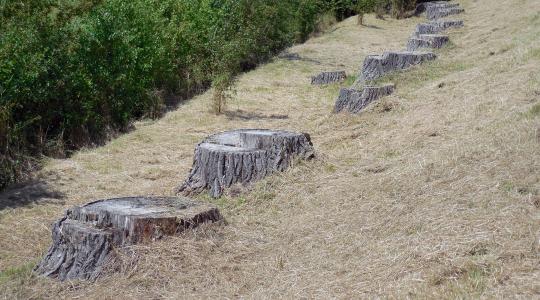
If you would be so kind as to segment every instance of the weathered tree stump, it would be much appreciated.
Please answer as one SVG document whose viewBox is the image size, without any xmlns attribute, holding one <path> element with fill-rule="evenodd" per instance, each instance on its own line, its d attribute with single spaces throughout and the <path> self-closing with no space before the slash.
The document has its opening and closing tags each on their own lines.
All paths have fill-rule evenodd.
<svg viewBox="0 0 540 300">
<path fill-rule="evenodd" d="M 433 23 L 441 30 L 445 30 L 451 28 L 459 28 L 464 26 L 464 22 L 461 20 L 438 20 Z"/>
<path fill-rule="evenodd" d="M 220 197 L 225 189 L 236 183 L 245 184 L 259 180 L 276 171 L 283 171 L 290 166 L 294 158 L 308 159 L 314 157 L 314 149 L 308 134 L 283 131 L 275 131 L 260 129 L 243 129 L 220 133 L 209 137 L 195 147 L 194 162 L 188 178 L 176 191 L 187 195 L 199 193 L 207 189 L 212 197 Z"/>
<path fill-rule="evenodd" d="M 422 3 L 416 5 L 415 15 L 419 15 L 426 11 L 428 7 L 433 8 L 437 8 L 441 9 L 448 8 L 459 7 L 459 3 L 449 3 L 445 1 L 434 1 L 430 2 L 426 2 Z"/>
<path fill-rule="evenodd" d="M 456 28 L 463 27 L 464 25 L 463 21 L 459 20 L 437 20 L 439 21 L 434 21 L 427 23 L 421 23 L 417 25 L 414 34 L 412 34 L 416 36 L 422 34 L 436 34 L 441 32 L 449 28 Z"/>
<path fill-rule="evenodd" d="M 363 80 L 374 80 L 388 73 L 399 70 L 403 70 L 415 65 L 417 65 L 427 61 L 436 59 L 436 55 L 431 52 L 399 51 L 401 52 L 386 52 L 382 55 L 371 55 L 366 57 L 363 64 L 360 76 Z"/>
<path fill-rule="evenodd" d="M 426 9 L 426 18 L 430 20 L 433 20 L 441 18 L 452 15 L 459 14 L 464 12 L 464 9 L 457 7 L 446 8 L 442 8 L 435 6 L 428 6 Z"/>
<path fill-rule="evenodd" d="M 338 113 L 344 111 L 348 111 L 352 113 L 358 113 L 364 108 L 372 102 L 382 97 L 392 94 L 394 91 L 394 85 L 392 84 L 382 86 L 378 87 L 374 86 L 367 86 L 360 90 L 353 89 L 349 88 L 342 88 L 340 92 L 334 108 L 334 113 Z"/>
<path fill-rule="evenodd" d="M 42 260 L 34 269 L 36 273 L 61 280 L 82 279 L 96 279 L 114 256 L 114 249 L 129 245 L 153 241 L 167 235 L 174 235 L 186 229 L 195 227 L 202 223 L 218 221 L 222 218 L 217 208 L 212 205 L 195 202 L 190 199 L 182 197 L 130 197 L 95 201 L 80 207 L 75 207 L 67 211 L 64 217 L 55 223 L 52 230 L 53 243 Z"/>
<path fill-rule="evenodd" d="M 407 51 L 415 51 L 421 48 L 441 48 L 449 42 L 449 38 L 447 35 L 433 34 L 419 34 L 421 35 L 414 36 L 409 39 L 407 46 Z"/>
<path fill-rule="evenodd" d="M 312 76 L 311 80 L 311 84 L 314 85 L 321 85 L 344 81 L 346 79 L 346 75 L 345 71 L 336 71 L 334 72 L 323 72 L 319 74 L 316 76 Z"/>
</svg>

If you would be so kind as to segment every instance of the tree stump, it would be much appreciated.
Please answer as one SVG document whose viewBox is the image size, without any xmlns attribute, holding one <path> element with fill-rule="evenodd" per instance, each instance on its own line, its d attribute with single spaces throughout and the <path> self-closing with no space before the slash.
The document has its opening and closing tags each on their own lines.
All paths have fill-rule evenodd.
<svg viewBox="0 0 540 300">
<path fill-rule="evenodd" d="M 176 191 L 185 195 L 197 194 L 207 189 L 212 197 L 220 197 L 225 189 L 236 183 L 245 184 L 259 180 L 276 171 L 283 171 L 291 165 L 293 158 L 308 159 L 314 157 L 314 150 L 309 134 L 283 131 L 274 131 L 262 129 L 240 129 L 221 133 L 208 137 L 196 147 L 194 155 L 194 162 L 188 178 Z"/>
<path fill-rule="evenodd" d="M 61 280 L 82 279 L 88 279 L 93 280 L 99 277 L 103 270 L 114 257 L 114 249 L 133 244 L 150 242 L 167 235 L 175 235 L 186 229 L 195 227 L 202 223 L 219 221 L 222 217 L 217 208 L 212 205 L 200 203 L 184 197 L 129 197 L 96 201 L 82 206 L 68 209 L 64 217 L 53 224 L 52 235 L 53 243 L 42 260 L 34 269 L 36 273 Z"/>
<path fill-rule="evenodd" d="M 463 21 L 459 20 L 437 20 L 439 21 L 434 21 L 427 23 L 421 23 L 417 25 L 415 31 L 413 35 L 417 36 L 421 34 L 436 34 L 441 32 L 449 28 L 456 28 L 463 27 L 464 25 Z"/>
<path fill-rule="evenodd" d="M 374 80 L 388 73 L 399 70 L 403 70 L 415 65 L 417 65 L 427 61 L 436 59 L 436 54 L 430 52 L 400 51 L 402 52 L 386 52 L 382 55 L 371 55 L 366 57 L 363 63 L 362 70 L 360 76 L 363 80 Z"/>
<path fill-rule="evenodd" d="M 464 9 L 457 7 L 445 8 L 441 8 L 436 6 L 432 6 L 432 7 L 428 6 L 426 9 L 426 18 L 430 20 L 433 20 L 441 18 L 452 15 L 459 14 L 464 12 Z"/>
<path fill-rule="evenodd" d="M 344 81 L 346 79 L 346 75 L 345 71 L 336 71 L 334 72 L 323 72 L 319 74 L 316 76 L 312 76 L 311 80 L 311 84 L 314 85 L 321 85 Z"/>
<path fill-rule="evenodd" d="M 348 111 L 352 113 L 358 113 L 364 108 L 372 102 L 382 97 L 392 94 L 394 91 L 394 85 L 392 84 L 382 86 L 378 87 L 374 86 L 367 86 L 362 89 L 364 90 L 359 90 L 347 88 L 342 88 L 340 92 L 334 108 L 334 113 L 338 113 L 344 111 Z"/>
<path fill-rule="evenodd" d="M 440 48 L 449 42 L 449 38 L 447 35 L 433 34 L 419 34 L 419 35 L 411 37 L 408 42 L 407 47 L 407 51 L 413 51 L 417 50 L 421 48 Z"/>
<path fill-rule="evenodd" d="M 445 30 L 451 28 L 459 28 L 464 26 L 464 22 L 461 20 L 439 20 L 432 22 L 441 30 Z"/>
<path fill-rule="evenodd" d="M 459 3 L 450 3 L 443 1 L 435 1 L 431 2 L 427 2 L 421 3 L 416 5 L 415 15 L 419 15 L 426 11 L 428 7 L 433 8 L 440 8 L 438 9 L 450 8 L 459 7 Z"/>
</svg>

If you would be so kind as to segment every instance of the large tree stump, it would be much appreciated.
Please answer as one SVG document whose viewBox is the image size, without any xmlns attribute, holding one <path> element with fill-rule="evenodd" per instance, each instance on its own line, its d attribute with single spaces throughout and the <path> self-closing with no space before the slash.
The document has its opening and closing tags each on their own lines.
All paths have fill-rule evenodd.
<svg viewBox="0 0 540 300">
<path fill-rule="evenodd" d="M 463 27 L 464 25 L 463 21 L 459 20 L 439 20 L 426 23 L 421 23 L 417 25 L 415 31 L 413 35 L 416 36 L 422 34 L 436 34 L 441 32 L 449 28 L 456 28 Z"/>
<path fill-rule="evenodd" d="M 394 85 L 392 84 L 382 86 L 378 87 L 374 86 L 367 86 L 360 90 L 353 89 L 349 88 L 342 88 L 340 92 L 334 108 L 334 113 L 338 113 L 344 111 L 348 111 L 352 113 L 358 113 L 364 108 L 372 102 L 382 97 L 392 94 L 394 91 Z"/>
<path fill-rule="evenodd" d="M 459 14 L 464 12 L 464 9 L 458 7 L 442 8 L 441 8 L 437 6 L 428 6 L 426 9 L 426 18 L 430 20 L 433 20 L 441 18 L 452 15 Z"/>
<path fill-rule="evenodd" d="M 174 235 L 186 229 L 195 227 L 202 223 L 218 221 L 222 218 L 216 206 L 195 202 L 185 197 L 130 197 L 95 201 L 80 207 L 75 207 L 67 211 L 64 217 L 55 223 L 52 230 L 53 243 L 40 263 L 35 267 L 34 271 L 39 274 L 62 280 L 81 279 L 96 279 L 114 256 L 113 249 L 135 244 L 153 241 L 167 235 Z"/>
<path fill-rule="evenodd" d="M 433 34 L 419 34 L 419 35 L 411 37 L 408 42 L 407 47 L 407 51 L 415 51 L 421 48 L 441 48 L 449 42 L 449 38 L 447 35 Z"/>
<path fill-rule="evenodd" d="M 346 75 L 345 71 L 336 71 L 334 72 L 323 72 L 319 74 L 316 76 L 312 76 L 311 80 L 311 84 L 314 85 L 321 85 L 333 83 L 338 82 L 342 82 L 346 79 Z"/>
<path fill-rule="evenodd" d="M 366 57 L 363 64 L 360 76 L 363 80 L 374 80 L 388 73 L 399 70 L 403 70 L 415 65 L 421 64 L 425 61 L 433 60 L 437 57 L 433 52 L 428 52 L 400 51 L 402 52 L 386 52 L 382 55 L 371 55 Z"/>
<path fill-rule="evenodd" d="M 245 184 L 259 180 L 276 171 L 283 171 L 290 166 L 294 157 L 308 159 L 314 156 L 313 146 L 308 134 L 283 131 L 276 131 L 257 129 L 244 129 L 220 133 L 207 138 L 196 147 L 193 166 L 187 179 L 176 191 L 185 195 L 195 194 L 207 189 L 212 197 L 220 197 L 225 189 L 236 183 Z"/>
</svg>

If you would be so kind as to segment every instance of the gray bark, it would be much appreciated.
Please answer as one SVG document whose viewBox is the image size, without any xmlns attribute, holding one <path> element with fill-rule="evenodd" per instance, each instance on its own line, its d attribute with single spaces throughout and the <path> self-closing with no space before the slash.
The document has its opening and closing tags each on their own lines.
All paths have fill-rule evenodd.
<svg viewBox="0 0 540 300">
<path fill-rule="evenodd" d="M 401 52 L 386 52 L 381 55 L 371 55 L 366 57 L 363 64 L 360 77 L 363 81 L 376 79 L 388 73 L 399 70 L 403 70 L 415 65 L 417 65 L 427 61 L 436 59 L 436 54 L 430 52 L 399 51 Z"/>
<path fill-rule="evenodd" d="M 421 23 L 417 25 L 414 34 L 416 36 L 422 34 L 436 34 L 444 31 L 449 28 L 459 28 L 464 26 L 463 21 L 459 20 L 439 20 L 426 23 Z"/>
<path fill-rule="evenodd" d="M 436 6 L 430 7 L 428 6 L 426 9 L 426 18 L 430 20 L 433 20 L 441 18 L 452 15 L 459 14 L 464 12 L 464 9 L 457 7 L 445 8 L 441 8 Z"/>
<path fill-rule="evenodd" d="M 394 85 L 392 84 L 382 86 L 378 87 L 372 86 L 367 86 L 360 90 L 345 88 L 341 89 L 337 100 L 334 109 L 334 113 L 338 113 L 344 111 L 348 111 L 352 113 L 358 113 L 364 108 L 372 102 L 382 97 L 392 94 L 394 91 Z"/>
<path fill-rule="evenodd" d="M 411 37 L 408 42 L 407 47 L 407 51 L 413 51 L 417 50 L 421 48 L 441 48 L 449 42 L 449 38 L 447 35 L 433 34 L 419 34 L 419 35 Z"/>
<path fill-rule="evenodd" d="M 435 8 L 433 7 L 440 8 L 449 8 L 458 7 L 460 3 L 449 3 L 445 1 L 434 1 L 432 2 L 427 2 L 421 3 L 416 6 L 415 15 L 419 15 L 427 10 L 428 6 L 430 8 Z"/>
<path fill-rule="evenodd" d="M 152 198 L 142 197 L 130 197 L 95 201 L 80 207 L 75 207 L 68 210 L 63 218 L 54 223 L 52 231 L 52 237 L 53 243 L 42 260 L 34 269 L 36 273 L 61 280 L 84 279 L 94 280 L 100 276 L 103 270 L 114 257 L 114 249 L 129 245 L 153 241 L 167 235 L 174 235 L 186 229 L 195 227 L 202 223 L 218 221 L 222 218 L 217 208 L 211 205 L 195 202 L 187 198 L 169 197 L 156 197 Z"/>
<path fill-rule="evenodd" d="M 323 72 L 319 74 L 316 76 L 312 76 L 311 80 L 311 84 L 314 85 L 321 85 L 344 81 L 346 79 L 346 75 L 345 71 L 336 71 L 334 72 Z"/>
<path fill-rule="evenodd" d="M 463 21 L 451 20 L 437 20 L 439 21 L 434 21 L 427 23 L 421 23 L 417 25 L 415 31 L 414 30 L 414 35 L 425 34 L 436 34 L 449 28 L 458 28 L 463 27 Z"/>
<path fill-rule="evenodd" d="M 314 156 L 313 146 L 308 134 L 283 131 L 275 131 L 255 129 L 244 129 L 220 133 L 209 137 L 199 144 L 195 149 L 193 166 L 187 179 L 176 191 L 185 195 L 197 194 L 207 189 L 212 197 L 220 197 L 225 189 L 236 183 L 245 184 L 259 180 L 276 171 L 283 171 L 291 165 L 293 158 L 309 159 Z"/>
</svg>

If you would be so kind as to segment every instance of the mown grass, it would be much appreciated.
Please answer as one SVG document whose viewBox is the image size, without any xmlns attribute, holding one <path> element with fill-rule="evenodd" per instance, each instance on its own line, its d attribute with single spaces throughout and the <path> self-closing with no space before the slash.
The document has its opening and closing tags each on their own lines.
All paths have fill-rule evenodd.
<svg viewBox="0 0 540 300">
<path fill-rule="evenodd" d="M 471 260 L 466 263 L 461 267 L 454 267 L 432 277 L 431 280 L 431 284 L 436 287 L 439 287 L 445 290 L 445 297 L 450 298 L 459 299 L 457 298 L 481 297 L 485 291 L 489 278 L 492 274 L 493 271 L 490 265 L 479 262 L 475 262 Z"/>
<path fill-rule="evenodd" d="M 420 65 L 415 66 L 408 69 L 391 73 L 373 81 L 373 84 L 377 85 L 381 85 L 389 83 L 395 83 L 397 86 L 399 91 L 401 92 L 400 86 L 405 86 L 407 91 L 413 91 L 423 86 L 427 83 L 432 83 L 432 82 L 443 78 L 447 75 L 465 71 L 474 66 L 473 62 L 459 61 L 460 62 L 452 61 L 446 61 L 438 59 L 440 60 L 430 61 L 426 62 Z"/>
<path fill-rule="evenodd" d="M 5 283 L 9 281 L 23 281 L 28 278 L 32 276 L 32 272 L 31 272 L 34 267 L 36 263 L 35 260 L 24 265 L 16 267 L 9 268 L 3 271 L 0 271 L 0 284 Z"/>
<path fill-rule="evenodd" d="M 147 245 L 135 246 L 123 263 L 122 271 L 93 282 L 60 283 L 52 280 L 32 277 L 29 281 L 6 280 L 0 287 L 1 298 L 71 298 L 83 295 L 104 298 L 240 298 L 423 298 L 535 298 L 538 288 L 538 203 L 540 156 L 538 145 L 539 118 L 525 116 L 535 104 L 538 63 L 533 59 L 516 64 L 512 61 L 536 47 L 530 33 L 536 31 L 527 24 L 540 8 L 538 2 L 515 0 L 493 2 L 489 0 L 462 0 L 468 13 L 458 16 L 465 20 L 466 28 L 449 34 L 456 47 L 440 56 L 439 61 L 409 70 L 426 81 L 396 74 L 397 93 L 380 100 L 358 115 L 330 113 L 340 85 L 311 88 L 309 78 L 320 71 L 342 69 L 353 75 L 366 55 L 403 47 L 419 18 L 378 20 L 369 15 L 365 22 L 378 27 L 357 26 L 354 18 L 338 24 L 331 39 L 316 37 L 289 50 L 321 63 L 309 61 L 284 62 L 279 59 L 239 77 L 231 109 L 241 115 L 216 116 L 207 111 L 211 93 L 202 94 L 154 123 L 135 124 L 140 128 L 99 149 L 83 151 L 66 160 L 51 160 L 43 171 L 43 180 L 66 195 L 64 204 L 39 204 L 0 211 L 0 270 L 19 267 L 32 258 L 38 260 L 50 243 L 50 224 L 71 206 L 102 198 L 133 195 L 170 195 L 190 171 L 194 146 L 207 135 L 227 129 L 259 127 L 309 132 L 317 152 L 316 160 L 296 163 L 284 173 L 273 175 L 247 188 L 230 190 L 225 198 L 214 200 L 202 193 L 198 199 L 217 203 L 228 225 L 208 226 Z M 117 161 L 119 168 L 104 169 L 101 161 Z M 496 52 L 509 45 L 508 36 L 517 38 L 510 51 Z M 505 65 L 505 73 L 492 73 L 494 66 Z M 391 103 L 395 109 L 387 110 L 382 102 Z M 438 63 L 442 70 L 431 70 Z"/>
<path fill-rule="evenodd" d="M 36 280 L 36 275 L 31 272 L 37 262 L 37 260 L 35 261 L 28 262 L 22 265 L 8 268 L 0 272 L 0 285 L 3 289 L 3 291 L 0 291 L 0 297 L 11 297 L 14 299 L 20 299 L 28 297 L 26 290 L 25 292 L 26 287 L 30 285 L 35 284 Z"/>
</svg>

